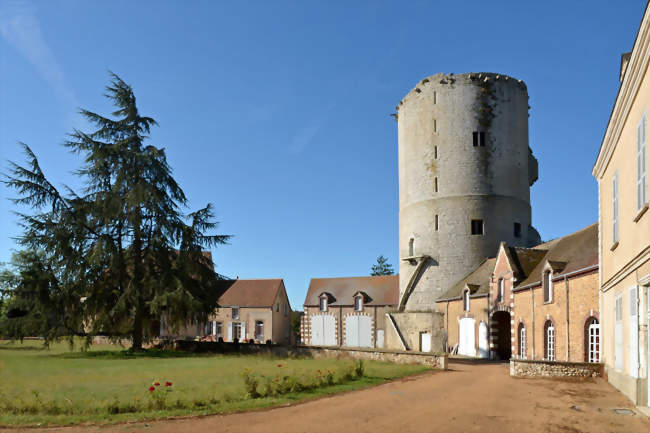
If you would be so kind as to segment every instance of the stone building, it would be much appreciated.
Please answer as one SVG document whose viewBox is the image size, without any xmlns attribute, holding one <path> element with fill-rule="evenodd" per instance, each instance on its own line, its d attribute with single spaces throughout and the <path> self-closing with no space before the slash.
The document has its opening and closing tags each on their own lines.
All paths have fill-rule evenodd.
<svg viewBox="0 0 650 433">
<path fill-rule="evenodd" d="M 222 340 L 226 342 L 238 341 L 243 342 L 252 340 L 258 343 L 264 343 L 270 341 L 277 344 L 290 344 L 293 338 L 290 323 L 292 310 L 287 296 L 285 287 L 282 279 L 238 279 L 221 281 L 219 287 L 218 306 L 206 323 L 188 325 L 183 329 L 174 331 L 161 328 L 161 337 L 167 337 L 200 338 L 215 341 Z"/>
<path fill-rule="evenodd" d="M 650 226 L 648 172 L 650 161 L 647 136 L 648 110 L 650 106 L 650 79 L 648 72 L 650 53 L 650 10 L 646 8 L 631 52 L 624 54 L 621 59 L 620 86 L 592 173 L 598 182 L 600 231 L 599 235 L 601 312 L 603 332 L 603 354 L 608 380 L 637 405 L 650 406 L 650 331 Z"/>
<path fill-rule="evenodd" d="M 479 267 L 455 284 L 436 302 L 444 312 L 449 348 L 463 355 L 507 359 L 512 357 L 526 359 L 579 362 L 600 362 L 600 323 L 598 292 L 598 225 L 594 224 L 577 232 L 531 248 L 513 247 L 501 242 L 495 258 L 485 260 Z"/>
<path fill-rule="evenodd" d="M 319 278 L 311 279 L 304 305 L 304 313 L 301 324 L 301 342 L 306 345 L 321 346 L 338 346 L 383 348 L 386 344 L 386 332 L 388 324 L 387 312 L 396 309 L 399 289 L 399 275 L 389 276 L 354 277 L 344 278 Z"/>
<path fill-rule="evenodd" d="M 530 187 L 538 178 L 538 167 L 528 143 L 528 96 L 526 86 L 522 81 L 502 74 L 486 73 L 467 73 L 458 75 L 439 74 L 424 79 L 399 102 L 396 115 L 398 127 L 399 199 L 400 298 L 397 313 L 391 315 L 405 340 L 412 341 L 421 333 L 430 332 L 429 323 L 443 320 L 435 314 L 436 299 L 462 278 L 474 270 L 488 257 L 494 256 L 501 240 L 512 246 L 526 247 L 539 244 L 539 235 L 531 224 Z"/>
</svg>

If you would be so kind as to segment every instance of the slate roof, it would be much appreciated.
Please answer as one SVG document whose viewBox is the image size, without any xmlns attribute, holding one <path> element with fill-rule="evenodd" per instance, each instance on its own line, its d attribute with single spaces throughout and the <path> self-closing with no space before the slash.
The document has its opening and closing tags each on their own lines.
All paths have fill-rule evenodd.
<svg viewBox="0 0 650 433">
<path fill-rule="evenodd" d="M 556 275 L 561 275 L 570 273 L 587 268 L 598 266 L 598 224 L 595 223 L 583 229 L 571 234 L 537 246 L 535 249 L 545 249 L 546 253 L 537 263 L 532 270 L 528 273 L 526 278 L 519 282 L 518 287 L 530 286 L 537 283 L 541 283 L 543 269 L 548 262 Z"/>
<path fill-rule="evenodd" d="M 230 307 L 234 306 L 241 307 L 272 307 L 281 288 L 285 287 L 282 279 L 237 279 L 235 280 L 223 280 L 219 281 L 218 286 L 219 293 L 218 304 L 221 307 Z"/>
<path fill-rule="evenodd" d="M 490 279 L 495 266 L 496 261 L 495 257 L 487 259 L 473 271 L 457 282 L 448 290 L 435 301 L 438 302 L 461 299 L 461 294 L 466 285 L 470 290 L 470 296 L 488 294 Z"/>
<path fill-rule="evenodd" d="M 351 306 L 354 302 L 354 295 L 358 292 L 364 292 L 366 296 L 365 305 L 370 306 L 374 306 L 397 305 L 399 301 L 399 275 L 384 276 L 349 277 L 333 278 L 315 278 L 311 279 L 309 287 L 304 304 L 306 306 L 319 306 L 319 296 L 324 293 L 328 294 L 330 298 L 329 306 Z"/>
</svg>

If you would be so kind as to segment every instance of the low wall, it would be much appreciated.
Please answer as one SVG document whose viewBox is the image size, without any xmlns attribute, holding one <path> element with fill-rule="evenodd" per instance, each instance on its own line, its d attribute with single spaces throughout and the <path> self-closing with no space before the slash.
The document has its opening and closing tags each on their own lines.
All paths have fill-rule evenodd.
<svg viewBox="0 0 650 433">
<path fill-rule="evenodd" d="M 323 347 L 311 346 L 286 346 L 270 344 L 262 344 L 215 342 L 206 342 L 187 340 L 174 340 L 173 345 L 174 350 L 202 353 L 230 353 L 253 354 L 263 354 L 282 357 L 295 356 L 302 356 L 316 358 L 345 358 L 373 360 L 403 364 L 421 364 L 440 369 L 447 369 L 447 363 L 448 359 L 446 354 L 427 353 L 419 352 L 354 348 Z"/>
<path fill-rule="evenodd" d="M 554 361 L 532 360 L 524 360 L 510 359 L 510 375 L 518 377 L 591 377 L 603 376 L 603 364 L 599 363 L 583 363 Z"/>
</svg>

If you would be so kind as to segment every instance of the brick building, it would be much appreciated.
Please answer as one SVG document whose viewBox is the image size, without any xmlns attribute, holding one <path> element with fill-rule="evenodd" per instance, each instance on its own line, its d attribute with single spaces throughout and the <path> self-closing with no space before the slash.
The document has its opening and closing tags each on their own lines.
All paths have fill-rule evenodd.
<svg viewBox="0 0 650 433">
<path fill-rule="evenodd" d="M 511 247 L 501 242 L 495 258 L 485 260 L 477 269 L 458 282 L 437 301 L 439 310 L 444 312 L 449 348 L 463 355 L 508 359 L 513 356 L 518 358 L 581 362 L 598 362 L 600 358 L 600 340 L 598 288 L 598 225 L 594 224 L 573 234 L 530 248 Z"/>
<path fill-rule="evenodd" d="M 387 326 L 391 326 L 387 313 L 396 309 L 399 293 L 399 275 L 383 276 L 336 278 L 316 278 L 311 280 L 304 304 L 304 313 L 301 323 L 301 342 L 306 345 L 323 346 L 370 347 L 384 348 Z"/>
</svg>

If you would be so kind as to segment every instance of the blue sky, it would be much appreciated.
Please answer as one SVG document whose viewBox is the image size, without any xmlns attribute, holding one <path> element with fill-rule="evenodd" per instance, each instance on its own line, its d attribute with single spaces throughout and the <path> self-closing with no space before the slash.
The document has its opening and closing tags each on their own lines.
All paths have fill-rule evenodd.
<svg viewBox="0 0 650 433">
<path fill-rule="evenodd" d="M 378 254 L 383 254 L 398 268 L 397 126 L 390 116 L 399 100 L 422 78 L 440 72 L 500 72 L 526 81 L 530 98 L 530 144 L 539 161 L 540 177 L 531 192 L 534 223 L 544 240 L 570 233 L 597 220 L 597 186 L 590 174 L 618 88 L 620 54 L 631 49 L 645 5 L 643 0 L 607 1 L 490 2 L 466 0 L 462 2 L 242 1 L 238 2 L 196 1 L 58 1 L 0 1 L 0 158 L 5 172 L 6 160 L 23 161 L 16 142 L 23 141 L 34 149 L 46 174 L 57 184 L 79 185 L 70 173 L 80 162 L 60 145 L 72 128 L 87 128 L 76 111 L 80 107 L 107 114 L 111 107 L 102 95 L 111 69 L 134 87 L 141 112 L 157 119 L 160 125 L 151 133 L 152 144 L 166 147 L 174 173 L 195 209 L 214 202 L 222 233 L 234 235 L 231 244 L 212 251 L 218 273 L 245 278 L 283 277 L 294 309 L 301 309 L 310 277 L 367 275 Z M 8 198 L 15 195 L 0 185 L 0 261 L 8 261 L 15 244 L 10 238 L 19 234 Z"/>
</svg>

